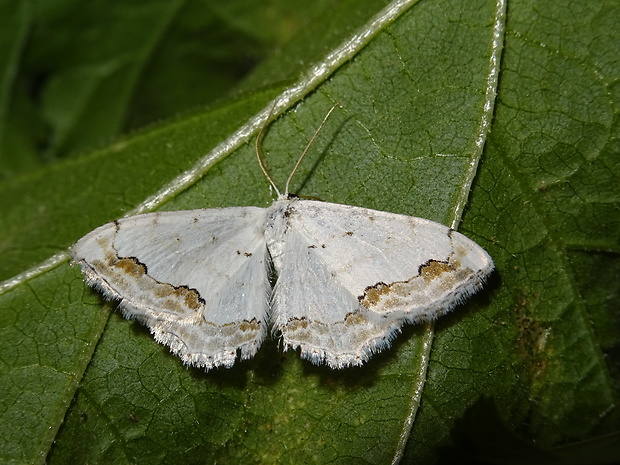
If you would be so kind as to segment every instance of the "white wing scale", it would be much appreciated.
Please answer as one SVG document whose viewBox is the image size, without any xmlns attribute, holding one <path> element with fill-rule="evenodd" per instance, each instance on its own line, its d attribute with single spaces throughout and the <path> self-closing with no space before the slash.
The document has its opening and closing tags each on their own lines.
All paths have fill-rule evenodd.
<svg viewBox="0 0 620 465">
<path fill-rule="evenodd" d="M 337 368 L 362 364 L 374 353 L 388 346 L 403 324 L 431 320 L 447 312 L 469 295 L 477 291 L 493 268 L 492 260 L 482 248 L 464 236 L 442 225 L 423 219 L 343 205 L 312 201 L 280 199 L 268 209 L 247 207 L 155 213 L 126 218 L 103 226 L 83 237 L 72 249 L 74 260 L 80 264 L 89 284 L 101 290 L 106 297 L 120 300 L 120 307 L 127 318 L 135 318 L 149 327 L 158 342 L 165 344 L 186 363 L 208 369 L 233 365 L 238 351 L 243 360 L 255 354 L 265 336 L 269 315 L 268 254 L 278 277 L 272 300 L 271 325 L 281 333 L 285 348 L 300 348 L 302 357 Z"/>
<path fill-rule="evenodd" d="M 270 287 L 268 282 L 266 250 L 264 236 L 265 209 L 253 207 L 154 213 L 125 218 L 98 228 L 82 238 L 72 248 L 74 260 L 80 264 L 89 284 L 101 290 L 106 297 L 120 300 L 120 306 L 126 318 L 134 318 L 148 326 L 158 342 L 165 344 L 186 363 L 209 369 L 218 366 L 232 366 L 239 348 L 242 360 L 255 354 L 266 334 L 266 321 Z"/>
<path fill-rule="evenodd" d="M 316 363 L 325 362 L 333 368 L 362 364 L 374 353 L 388 346 L 403 324 L 432 320 L 446 313 L 466 297 L 481 288 L 484 280 L 494 267 L 490 256 L 477 244 L 446 226 L 423 219 L 343 205 L 312 201 L 276 201 L 270 214 L 273 224 L 267 226 L 267 243 L 278 277 L 273 299 L 273 325 L 281 332 L 285 347 L 300 347 L 302 356 Z"/>
</svg>

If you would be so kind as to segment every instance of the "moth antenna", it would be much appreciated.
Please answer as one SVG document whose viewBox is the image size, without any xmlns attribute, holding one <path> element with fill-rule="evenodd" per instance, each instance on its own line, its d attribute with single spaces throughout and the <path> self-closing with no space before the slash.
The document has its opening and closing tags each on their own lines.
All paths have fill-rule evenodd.
<svg viewBox="0 0 620 465">
<path fill-rule="evenodd" d="M 264 132 L 270 121 L 278 101 L 279 100 L 275 99 L 273 104 L 267 117 L 257 136 L 256 141 L 256 153 L 259 165 L 263 173 L 277 194 L 278 198 L 282 197 L 280 192 L 276 185 L 267 171 L 263 162 L 263 155 L 260 147 L 262 140 Z"/>
<path fill-rule="evenodd" d="M 293 169 L 288 178 L 285 186 L 285 190 L 284 197 L 288 197 L 289 193 L 289 186 L 292 179 L 302 160 L 306 154 L 315 139 L 319 133 L 326 123 L 331 114 L 340 103 L 335 103 L 328 112 L 310 140 L 300 156 L 299 157 Z"/>
</svg>

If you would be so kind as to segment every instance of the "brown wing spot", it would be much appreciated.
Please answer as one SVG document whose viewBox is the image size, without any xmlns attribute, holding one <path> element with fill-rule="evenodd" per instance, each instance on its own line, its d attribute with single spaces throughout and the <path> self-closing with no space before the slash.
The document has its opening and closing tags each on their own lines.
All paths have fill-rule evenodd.
<svg viewBox="0 0 620 465">
<path fill-rule="evenodd" d="M 151 290 L 156 297 L 160 299 L 165 299 L 169 297 L 173 297 L 173 300 L 167 300 L 167 306 L 175 306 L 175 302 L 181 301 L 184 303 L 185 307 L 193 311 L 198 311 L 205 303 L 197 290 L 184 285 L 180 286 L 174 286 L 168 283 L 164 283 L 154 280 Z M 181 307 L 177 306 L 177 311 L 181 311 Z"/>
<path fill-rule="evenodd" d="M 241 322 L 232 322 L 221 325 L 215 325 L 212 323 L 205 320 L 205 322 L 211 326 L 210 331 L 214 331 L 214 336 L 216 333 L 218 338 L 232 339 L 235 345 L 251 342 L 253 341 L 260 329 L 261 323 L 254 318 L 250 321 L 244 320 Z"/>
<path fill-rule="evenodd" d="M 302 317 L 303 318 L 295 318 L 291 319 L 287 322 L 286 327 L 293 331 L 295 331 L 301 329 L 305 329 L 309 326 L 309 322 L 306 318 Z"/>
<path fill-rule="evenodd" d="M 138 278 L 144 275 L 148 274 L 147 266 L 134 257 L 125 257 L 123 258 L 119 258 L 112 263 L 111 262 L 111 266 L 118 268 L 125 274 Z"/>
<path fill-rule="evenodd" d="M 239 325 L 239 329 L 243 332 L 250 331 L 258 331 L 260 327 L 260 322 L 255 319 L 257 318 L 254 318 L 250 321 L 245 320 Z"/>
<path fill-rule="evenodd" d="M 361 313 L 357 312 L 351 312 L 346 315 L 345 320 L 345 325 L 347 326 L 351 326 L 364 325 L 368 323 L 368 319 L 364 317 Z"/>
<path fill-rule="evenodd" d="M 351 236 L 354 234 L 352 231 L 348 231 L 344 233 L 342 237 Z"/>
<path fill-rule="evenodd" d="M 361 304 L 368 308 L 378 304 L 380 300 L 382 295 L 386 295 L 390 293 L 390 286 L 382 282 L 380 282 L 372 286 L 368 286 L 365 290 L 363 295 L 357 298 Z"/>
<path fill-rule="evenodd" d="M 183 301 L 187 308 L 196 311 L 202 307 L 205 303 L 197 290 L 186 286 L 173 286 L 172 284 L 160 282 L 150 277 L 154 281 L 152 290 L 157 297 L 162 298 L 171 296 Z M 120 270 L 121 274 L 125 274 L 138 280 L 148 275 L 148 269 L 146 265 L 134 257 L 125 257 L 116 259 L 111 265 Z"/>
<path fill-rule="evenodd" d="M 429 260 L 418 268 L 419 275 L 415 276 L 408 280 L 398 281 L 388 284 L 381 282 L 367 287 L 362 295 L 358 297 L 359 302 L 366 308 L 371 308 L 379 305 L 383 298 L 391 294 L 402 296 L 406 295 L 408 292 L 406 285 L 412 282 L 419 277 L 425 281 L 430 282 L 441 277 L 445 273 L 451 273 L 455 271 L 457 265 L 447 262 L 433 260 Z"/>
<path fill-rule="evenodd" d="M 423 278 L 425 281 L 429 282 L 434 280 L 440 278 L 442 274 L 447 273 L 454 272 L 456 269 L 455 265 L 448 262 L 433 260 L 431 259 L 419 267 L 419 276 Z"/>
<path fill-rule="evenodd" d="M 181 286 L 177 287 L 173 287 L 173 291 L 170 293 L 183 300 L 186 306 L 192 310 L 197 310 L 201 308 L 205 303 L 196 289 L 189 288 L 188 286 Z"/>
</svg>

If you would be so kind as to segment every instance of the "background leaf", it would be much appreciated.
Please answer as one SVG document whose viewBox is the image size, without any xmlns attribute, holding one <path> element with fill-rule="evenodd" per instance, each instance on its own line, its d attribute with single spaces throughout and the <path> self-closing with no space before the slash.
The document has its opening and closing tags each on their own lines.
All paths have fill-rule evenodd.
<svg viewBox="0 0 620 465">
<path fill-rule="evenodd" d="M 620 171 L 618 139 L 618 7 L 598 1 L 559 6 L 525 1 L 507 4 L 498 92 L 491 129 L 459 229 L 487 249 L 498 269 L 482 293 L 432 327 L 407 327 L 390 350 L 378 355 L 362 368 L 336 371 L 302 362 L 294 352 L 281 353 L 275 340 L 267 341 L 253 360 L 208 373 L 184 367 L 137 324 L 125 321 L 84 284 L 78 270 L 65 264 L 44 271 L 35 267 L 93 228 L 123 215 L 174 181 L 295 82 L 356 31 L 362 31 L 386 2 L 316 2 L 291 9 L 286 2 L 235 2 L 214 7 L 205 2 L 53 2 L 2 4 L 0 43 L 3 70 L 0 103 L 0 158 L 5 182 L 0 187 L 0 279 L 7 280 L 0 296 L 0 461 L 7 463 L 187 463 L 385 463 L 403 455 L 405 462 L 432 463 L 462 460 L 510 461 L 612 462 L 618 458 L 618 311 L 620 275 Z M 415 2 L 359 51 L 270 126 L 264 142 L 266 160 L 278 185 L 282 186 L 296 158 L 333 102 L 341 102 L 293 182 L 294 192 L 331 201 L 419 216 L 449 224 L 459 217 L 463 188 L 480 151 L 476 142 L 483 116 L 497 5 L 484 0 Z M 269 206 L 271 197 L 249 143 L 229 152 L 192 186 L 173 195 L 158 208 L 168 210 L 235 205 Z"/>
</svg>

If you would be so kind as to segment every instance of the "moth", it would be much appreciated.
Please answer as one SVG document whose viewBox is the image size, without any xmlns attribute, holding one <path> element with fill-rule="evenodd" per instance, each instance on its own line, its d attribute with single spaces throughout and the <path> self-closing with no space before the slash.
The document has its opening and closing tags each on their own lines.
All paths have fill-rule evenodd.
<svg viewBox="0 0 620 465">
<path fill-rule="evenodd" d="M 336 105 L 328 113 L 299 158 L 281 194 L 264 167 L 259 147 L 264 126 L 256 140 L 256 152 L 260 167 L 278 195 L 269 209 L 250 206 L 149 213 L 120 219 L 97 228 L 79 240 L 71 249 L 74 261 L 80 265 L 87 283 L 101 292 L 106 298 L 118 300 L 123 315 L 147 326 L 157 341 L 168 346 L 185 364 L 208 369 L 233 366 L 236 360 L 253 358 L 270 330 L 281 338 L 283 349 L 300 349 L 301 357 L 336 369 L 361 365 L 375 353 L 387 348 L 404 324 L 431 321 L 446 313 L 481 288 L 494 267 L 490 255 L 472 240 L 444 225 L 426 219 L 357 207 L 297 198 L 288 194 L 290 181 L 305 154 Z M 275 286 L 269 275 L 275 274 Z"/>
</svg>

